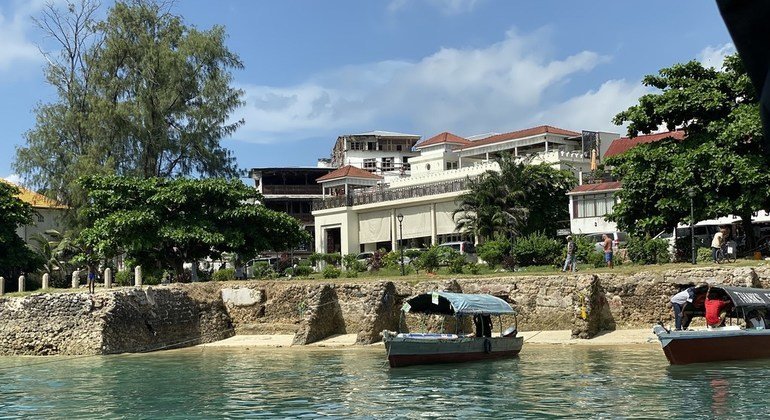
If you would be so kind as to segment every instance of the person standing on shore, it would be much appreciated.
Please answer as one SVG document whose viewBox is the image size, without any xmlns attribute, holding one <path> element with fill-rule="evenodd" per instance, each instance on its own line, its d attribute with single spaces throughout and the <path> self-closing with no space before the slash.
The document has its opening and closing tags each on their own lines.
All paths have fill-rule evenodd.
<svg viewBox="0 0 770 420">
<path fill-rule="evenodd" d="M 690 318 L 684 314 L 684 307 L 689 303 L 693 302 L 695 292 L 693 287 L 688 287 L 688 288 L 672 296 L 670 300 L 674 311 L 675 321 L 675 330 L 679 331 L 683 329 L 686 331 L 690 323 Z"/>
<path fill-rule="evenodd" d="M 603 244 L 603 248 L 605 256 L 605 261 L 609 268 L 613 268 L 613 246 L 612 241 L 607 234 L 602 234 Z"/>
<path fill-rule="evenodd" d="M 567 242 L 567 251 L 565 260 L 562 272 L 566 272 L 569 268 L 573 272 L 577 272 L 576 263 L 576 256 L 577 246 L 574 240 L 571 235 L 566 236 Z"/>
</svg>

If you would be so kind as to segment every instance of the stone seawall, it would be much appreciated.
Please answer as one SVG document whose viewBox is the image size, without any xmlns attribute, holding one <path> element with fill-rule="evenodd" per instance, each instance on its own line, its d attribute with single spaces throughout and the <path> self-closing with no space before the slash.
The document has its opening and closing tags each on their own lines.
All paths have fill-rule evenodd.
<svg viewBox="0 0 770 420">
<path fill-rule="evenodd" d="M 519 312 L 518 317 L 503 317 L 503 325 L 517 323 L 520 330 L 572 330 L 575 337 L 588 338 L 603 330 L 647 327 L 659 321 L 670 322 L 672 316 L 668 299 L 687 284 L 705 282 L 770 288 L 770 266 L 760 265 L 754 268 L 713 267 L 644 272 L 628 275 L 611 273 L 541 276 L 517 276 L 493 278 L 464 278 L 422 281 L 415 284 L 399 280 L 273 281 L 216 282 L 102 291 L 92 295 L 81 293 L 38 294 L 28 297 L 0 297 L 0 354 L 48 355 L 53 354 L 101 354 L 150 351 L 164 348 L 188 346 L 223 339 L 234 334 L 295 333 L 294 344 L 309 344 L 335 334 L 357 334 L 358 344 L 379 342 L 381 330 L 411 329 L 443 327 L 438 320 L 409 316 L 401 323 L 399 310 L 405 299 L 416 294 L 437 290 L 471 293 L 489 293 L 513 303 Z M 454 330 L 452 325 L 443 325 L 445 329 Z"/>
</svg>

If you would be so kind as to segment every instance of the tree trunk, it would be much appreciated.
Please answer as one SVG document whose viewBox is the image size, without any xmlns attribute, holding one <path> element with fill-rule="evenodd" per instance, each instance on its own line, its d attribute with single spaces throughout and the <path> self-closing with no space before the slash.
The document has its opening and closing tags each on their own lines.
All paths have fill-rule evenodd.
<svg viewBox="0 0 770 420">
<path fill-rule="evenodd" d="M 749 251 L 752 255 L 756 247 L 756 240 L 753 227 L 752 220 L 752 212 L 748 211 L 743 214 L 740 214 L 741 220 L 741 226 L 744 232 L 746 238 L 745 247 L 745 251 Z"/>
</svg>

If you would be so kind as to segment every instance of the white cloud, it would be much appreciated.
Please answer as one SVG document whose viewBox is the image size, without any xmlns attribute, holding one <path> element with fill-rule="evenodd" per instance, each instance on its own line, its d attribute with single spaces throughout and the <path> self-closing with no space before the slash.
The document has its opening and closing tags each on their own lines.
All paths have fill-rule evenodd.
<svg viewBox="0 0 770 420">
<path fill-rule="evenodd" d="M 535 115 L 529 123 L 530 125 L 543 124 L 551 124 L 561 127 L 580 130 L 584 129 L 617 132 L 625 136 L 625 130 L 612 124 L 611 120 L 618 113 L 636 104 L 640 96 L 652 92 L 651 88 L 643 86 L 640 81 L 631 82 L 621 79 L 605 81 L 598 90 L 592 90 L 549 108 Z"/>
<path fill-rule="evenodd" d="M 246 119 L 246 124 L 237 137 L 258 142 L 273 142 L 290 136 L 294 139 L 341 134 L 348 130 L 389 129 L 394 130 L 416 129 L 427 135 L 440 131 L 450 130 L 463 134 L 517 129 L 547 109 L 558 109 L 545 99 L 555 93 L 576 74 L 588 72 L 608 59 L 594 52 L 584 51 L 556 59 L 547 54 L 549 44 L 547 31 L 539 31 L 525 36 L 510 30 L 502 41 L 482 48 L 472 49 L 443 48 L 415 62 L 385 61 L 365 65 L 344 67 L 334 71 L 317 75 L 298 85 L 285 87 L 243 85 L 247 104 L 236 117 Z M 610 106 L 627 102 L 624 95 L 633 95 L 638 89 L 611 83 L 594 92 L 588 92 L 584 96 L 597 95 Z M 572 98 L 559 111 L 586 114 L 592 109 L 578 109 L 580 98 Z M 586 127 L 579 120 L 544 114 L 548 123 L 561 120 L 575 123 L 574 127 Z M 599 116 L 607 121 L 621 108 L 615 108 Z"/>
<path fill-rule="evenodd" d="M 40 1 L 31 3 L 19 3 L 13 11 L 0 8 L 0 70 L 8 70 L 20 63 L 29 62 L 37 62 L 42 59 L 36 46 L 27 37 L 27 31 L 32 27 L 31 14 L 35 12 L 39 6 Z M 4 3 L 7 7 L 12 3 Z"/>
<path fill-rule="evenodd" d="M 471 12 L 480 2 L 480 0 L 423 0 L 428 4 L 438 10 L 443 14 L 448 15 L 454 15 Z M 387 10 L 392 13 L 400 11 L 411 5 L 415 4 L 415 1 L 403 0 L 391 0 L 387 6 Z"/>
<path fill-rule="evenodd" d="M 724 62 L 725 57 L 736 52 L 734 44 L 730 43 L 716 46 L 708 46 L 699 52 L 697 56 L 698 61 L 706 67 L 713 67 L 717 69 L 721 69 Z"/>
<path fill-rule="evenodd" d="M 20 176 L 17 174 L 12 174 L 2 178 L 7 181 L 15 184 L 20 185 L 22 184 L 22 180 Z"/>
</svg>

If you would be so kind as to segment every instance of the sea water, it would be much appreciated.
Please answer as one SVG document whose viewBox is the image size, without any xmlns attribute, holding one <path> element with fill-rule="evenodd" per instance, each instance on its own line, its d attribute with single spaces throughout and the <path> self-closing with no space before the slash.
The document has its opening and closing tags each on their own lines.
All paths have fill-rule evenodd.
<svg viewBox="0 0 770 420">
<path fill-rule="evenodd" d="M 382 347 L 327 349 L 262 348 L 256 349 L 195 348 L 146 354 L 79 357 L 0 357 L 0 418 L 235 418 L 351 417 L 356 418 L 524 418 L 577 417 L 622 418 L 765 417 L 768 409 L 767 396 L 770 361 L 732 362 L 670 367 L 658 345 L 619 347 L 525 345 L 518 359 L 389 369 Z"/>
</svg>

